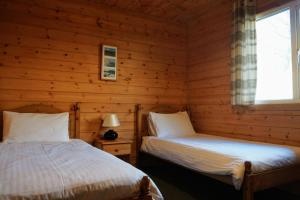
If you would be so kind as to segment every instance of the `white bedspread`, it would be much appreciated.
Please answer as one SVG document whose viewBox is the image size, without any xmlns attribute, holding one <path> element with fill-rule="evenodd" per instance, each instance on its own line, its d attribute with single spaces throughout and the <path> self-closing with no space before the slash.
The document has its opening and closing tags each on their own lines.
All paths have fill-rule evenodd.
<svg viewBox="0 0 300 200">
<path fill-rule="evenodd" d="M 198 134 L 194 136 L 171 138 L 160 138 L 152 136 L 144 137 L 141 150 L 156 156 L 197 171 L 213 174 L 222 175 L 231 175 L 233 183 L 236 189 L 240 189 L 243 180 L 244 170 L 244 161 L 252 161 L 252 171 L 257 172 L 288 165 L 295 163 L 300 162 L 300 147 L 295 147 L 247 141 L 202 134 Z"/>
<path fill-rule="evenodd" d="M 99 150 L 80 140 L 74 140 L 64 143 L 30 143 L 8 144 L 0 144 L 0 199 L 6 200 L 33 199 L 55 199 L 59 198 L 68 199 L 97 199 L 101 200 L 126 198 L 138 193 L 141 179 L 145 174 L 127 163 L 103 151 Z M 151 180 L 151 191 L 156 199 L 162 199 L 162 195 Z"/>
</svg>

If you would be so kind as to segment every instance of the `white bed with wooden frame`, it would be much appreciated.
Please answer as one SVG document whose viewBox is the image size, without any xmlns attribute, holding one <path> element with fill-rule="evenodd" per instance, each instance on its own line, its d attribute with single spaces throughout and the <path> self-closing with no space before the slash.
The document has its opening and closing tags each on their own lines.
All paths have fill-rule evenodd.
<svg viewBox="0 0 300 200">
<path fill-rule="evenodd" d="M 266 189 L 277 186 L 294 181 L 300 180 L 300 164 L 297 160 L 294 164 L 284 164 L 279 167 L 272 167 L 267 170 L 256 171 L 252 170 L 254 166 L 251 160 L 245 160 L 241 162 L 244 164 L 244 171 L 243 180 L 241 188 L 243 191 L 243 200 L 252 200 L 254 192 Z M 160 105 L 153 107 L 149 107 L 138 104 L 136 107 L 136 123 L 137 145 L 137 149 L 141 151 L 141 148 L 143 137 L 149 137 L 148 118 L 150 112 L 162 113 L 163 114 L 175 113 L 179 111 L 187 110 L 187 107 L 177 107 L 165 105 Z M 179 163 L 174 163 L 171 159 L 167 159 L 167 156 L 161 157 L 157 156 L 160 154 L 153 155 L 155 154 L 148 152 L 141 152 L 142 154 L 138 150 L 138 156 L 146 155 L 150 155 L 183 167 L 187 168 L 196 172 L 207 176 L 225 183 L 233 185 L 232 176 L 231 174 L 222 175 L 204 172 L 200 170 L 196 170 L 191 167 L 185 166 Z M 167 145 L 168 140 L 161 140 L 167 143 L 161 143 L 160 146 Z M 163 151 L 163 148 L 156 151 Z M 181 156 L 178 160 L 183 159 Z M 168 156 L 174 156 L 175 152 L 174 154 Z M 201 154 L 198 155 L 201 157 Z M 175 145 L 174 143 L 171 144 Z M 298 155 L 299 158 L 299 152 Z"/>
<path fill-rule="evenodd" d="M 139 199 L 143 200 L 158 199 L 164 199 L 153 182 L 149 179 L 147 175 L 129 164 L 78 139 L 70 139 L 70 142 L 50 142 L 0 143 L 0 199 L 70 199 Z M 46 113 L 48 114 L 61 113 L 62 111 L 49 105 L 37 104 L 14 109 L 13 112 L 24 113 Z M 69 117 L 69 134 L 70 138 L 77 138 L 79 131 L 79 104 L 74 104 L 70 106 Z M 1 111 L 1 121 L 0 126 L 1 132 L 3 128 Z"/>
</svg>

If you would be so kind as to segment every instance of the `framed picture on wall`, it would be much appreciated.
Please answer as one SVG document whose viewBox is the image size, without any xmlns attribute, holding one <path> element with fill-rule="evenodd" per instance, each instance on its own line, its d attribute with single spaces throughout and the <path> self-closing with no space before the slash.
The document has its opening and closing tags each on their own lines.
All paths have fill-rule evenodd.
<svg viewBox="0 0 300 200">
<path fill-rule="evenodd" d="M 117 47 L 105 45 L 102 45 L 102 58 L 101 75 L 101 79 L 104 80 L 117 80 Z"/>
</svg>

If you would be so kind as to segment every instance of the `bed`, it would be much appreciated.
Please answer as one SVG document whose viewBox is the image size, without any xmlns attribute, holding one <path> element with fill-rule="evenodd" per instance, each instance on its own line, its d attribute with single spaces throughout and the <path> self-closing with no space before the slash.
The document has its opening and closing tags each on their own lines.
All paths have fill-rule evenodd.
<svg viewBox="0 0 300 200">
<path fill-rule="evenodd" d="M 101 199 L 105 200 L 112 199 L 139 199 L 143 200 L 158 199 L 163 199 L 162 195 L 151 179 L 144 173 L 127 163 L 105 152 L 93 147 L 89 144 L 81 140 L 75 138 L 79 131 L 76 124 L 79 121 L 78 106 L 73 104 L 70 108 L 70 115 L 69 132 L 71 139 L 67 142 L 38 142 L 0 143 L 0 199 L 23 199 Z M 40 105 L 31 105 L 13 110 L 22 113 L 60 113 L 61 111 L 51 106 L 39 104 Z"/>
<path fill-rule="evenodd" d="M 234 186 L 238 190 L 243 190 L 243 200 L 252 200 L 254 192 L 276 186 L 293 181 L 300 180 L 300 147 L 287 146 L 248 141 L 202 134 L 188 135 L 189 136 L 163 137 L 149 136 L 148 118 L 149 112 L 166 113 L 174 113 L 187 108 L 166 106 L 162 105 L 153 108 L 139 105 L 136 105 L 136 115 L 137 121 L 136 125 L 137 133 L 137 148 L 141 150 L 142 154 L 151 155 L 161 159 L 184 167 L 194 171 Z"/>
</svg>

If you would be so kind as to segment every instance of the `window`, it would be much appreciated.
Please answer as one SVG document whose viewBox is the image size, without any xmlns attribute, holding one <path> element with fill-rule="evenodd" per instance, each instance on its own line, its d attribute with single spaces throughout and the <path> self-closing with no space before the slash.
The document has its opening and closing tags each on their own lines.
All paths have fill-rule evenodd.
<svg viewBox="0 0 300 200">
<path fill-rule="evenodd" d="M 269 103 L 276 102 L 280 103 L 284 102 L 292 102 L 299 101 L 299 97 L 300 81 L 299 83 L 300 74 L 298 64 L 298 50 L 300 46 L 299 44 L 300 36 L 298 21 L 300 12 L 298 5 L 299 1 L 295 1 L 274 11 L 269 11 L 260 16 L 257 17 L 256 27 L 257 35 L 257 80 L 256 103 Z"/>
</svg>

